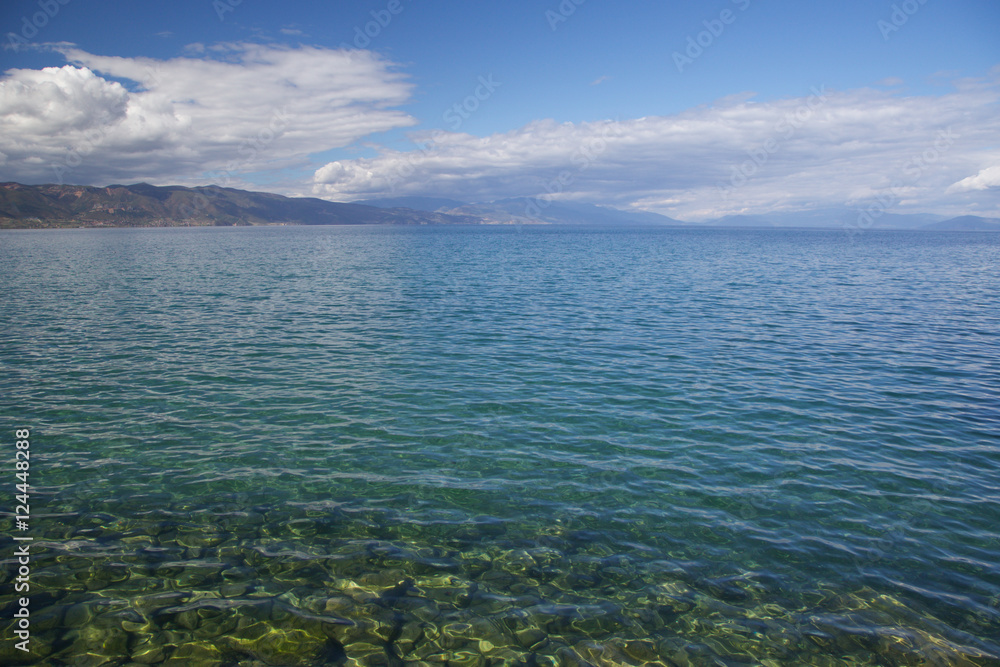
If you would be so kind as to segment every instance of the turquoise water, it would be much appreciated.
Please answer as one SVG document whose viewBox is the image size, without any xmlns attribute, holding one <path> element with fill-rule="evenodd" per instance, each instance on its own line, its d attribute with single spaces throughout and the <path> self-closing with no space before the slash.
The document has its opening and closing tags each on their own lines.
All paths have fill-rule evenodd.
<svg viewBox="0 0 1000 667">
<path fill-rule="evenodd" d="M 537 228 L 323 228 L 84 230 L 0 233 L 0 432 L 10 454 L 16 428 L 31 428 L 32 658 L 13 650 L 13 490 L 2 502 L 3 613 L 0 662 L 81 665 L 1000 665 L 1000 234 L 870 232 L 854 238 L 833 231 Z M 14 488 L 11 462 L 2 488 Z"/>
</svg>

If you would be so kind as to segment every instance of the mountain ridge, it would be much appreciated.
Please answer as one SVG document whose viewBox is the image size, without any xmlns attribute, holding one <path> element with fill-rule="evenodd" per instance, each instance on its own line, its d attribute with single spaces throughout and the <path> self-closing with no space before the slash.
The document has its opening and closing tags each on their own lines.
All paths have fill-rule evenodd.
<svg viewBox="0 0 1000 667">
<path fill-rule="evenodd" d="M 16 183 L 0 183 L 0 228 L 210 226 L 386 224 L 477 224 L 477 220 L 461 216 L 407 209 L 386 209 L 358 204 L 333 202 L 314 198 L 292 198 L 270 193 L 254 192 L 216 186 L 189 187 L 181 186 L 155 186 L 145 183 L 130 185 L 115 184 L 103 187 L 70 185 L 24 185 Z"/>
<path fill-rule="evenodd" d="M 857 227 L 858 211 L 846 207 L 763 214 L 725 216 L 699 223 L 690 223 L 647 211 L 629 211 L 590 203 L 555 201 L 542 197 L 516 197 L 478 203 L 431 197 L 396 197 L 348 203 L 226 188 L 215 185 L 192 187 L 172 185 L 156 186 L 146 183 L 100 186 L 36 184 L 0 183 L 0 228 L 121 227 L 278 225 L 372 225 L 523 224 L 643 226 L 680 226 L 692 228 L 731 227 L 741 228 L 900 229 L 939 231 L 1000 231 L 1000 219 L 968 215 L 954 217 L 932 214 L 883 214 L 871 228 Z"/>
</svg>

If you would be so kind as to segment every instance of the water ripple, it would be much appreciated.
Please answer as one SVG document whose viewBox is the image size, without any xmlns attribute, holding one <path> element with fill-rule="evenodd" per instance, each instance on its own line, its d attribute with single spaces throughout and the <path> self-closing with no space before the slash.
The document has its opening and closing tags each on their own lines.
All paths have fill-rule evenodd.
<svg viewBox="0 0 1000 667">
<path fill-rule="evenodd" d="M 1000 278 L 1000 239 L 991 234 L 868 233 L 859 243 L 829 232 L 668 230 L 287 228 L 235 230 L 104 230 L 0 233 L 0 309 L 7 327 L 0 358 L 3 432 L 32 428 L 33 560 L 33 644 L 51 664 L 69 664 L 86 653 L 112 663 L 415 664 L 447 659 L 460 664 L 645 664 L 1000 665 Z"/>
</svg>

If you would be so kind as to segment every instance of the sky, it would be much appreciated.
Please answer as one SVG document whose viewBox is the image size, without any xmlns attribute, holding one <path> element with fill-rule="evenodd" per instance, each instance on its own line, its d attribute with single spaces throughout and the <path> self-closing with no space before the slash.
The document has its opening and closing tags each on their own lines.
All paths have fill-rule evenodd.
<svg viewBox="0 0 1000 667">
<path fill-rule="evenodd" d="M 431 0 L 362 0 L 354 1 L 174 0 L 170 3 L 109 0 L 5 0 L 0 11 L 0 181 L 97 185 L 146 182 L 158 185 L 216 185 L 341 201 L 417 195 L 481 202 L 519 196 L 586 202 L 698 221 L 733 214 L 760 214 L 833 207 L 1000 217 L 1000 3 L 995 0 L 723 0 L 693 1 L 525 0 L 446 2 Z"/>
</svg>

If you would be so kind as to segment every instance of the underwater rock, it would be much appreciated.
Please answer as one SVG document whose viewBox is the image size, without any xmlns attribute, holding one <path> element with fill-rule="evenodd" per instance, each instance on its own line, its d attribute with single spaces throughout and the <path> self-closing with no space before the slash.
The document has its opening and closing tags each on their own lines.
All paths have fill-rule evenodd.
<svg viewBox="0 0 1000 667">
<path fill-rule="evenodd" d="M 61 653 L 72 659 L 72 664 L 101 665 L 120 660 L 128 656 L 128 634 L 120 628 L 100 628 L 93 626 L 86 626 L 76 630 L 71 630 L 64 636 L 64 640 L 71 641 L 71 646 Z"/>
<path fill-rule="evenodd" d="M 621 656 L 621 659 L 627 664 L 634 662 L 640 664 L 653 663 L 660 659 L 655 641 L 647 639 L 626 639 L 616 638 L 607 643 L 607 647 L 613 650 L 615 654 Z"/>
<path fill-rule="evenodd" d="M 973 660 L 956 646 L 941 637 L 914 629 L 881 628 L 876 631 L 878 644 L 874 652 L 879 656 L 899 665 L 948 665 L 948 667 L 978 667 L 985 663 Z"/>
<path fill-rule="evenodd" d="M 161 663 L 166 667 L 178 667 L 195 665 L 206 666 L 216 666 L 224 663 L 224 656 L 222 651 L 213 644 L 189 642 L 180 645 L 173 651 L 168 659 Z"/>
<path fill-rule="evenodd" d="M 189 630 L 193 630 L 198 627 L 200 620 L 195 611 L 191 610 L 188 610 L 175 615 L 174 620 L 177 624 Z"/>
<path fill-rule="evenodd" d="M 206 608 L 198 611 L 200 619 L 193 633 L 196 638 L 204 640 L 209 640 L 222 635 L 226 635 L 237 629 L 239 625 L 240 618 L 233 614 L 217 610 L 218 613 L 211 615 L 205 615 Z"/>
<path fill-rule="evenodd" d="M 36 612 L 32 612 L 30 618 L 32 637 L 37 633 L 56 629 L 64 624 L 65 607 L 61 605 L 53 605 Z M 14 637 L 12 630 L 10 633 L 3 635 L 5 637 Z"/>
<path fill-rule="evenodd" d="M 471 621 L 473 638 L 480 640 L 480 648 L 483 642 L 488 642 L 492 647 L 511 646 L 516 645 L 516 641 L 513 633 L 509 631 L 494 619 L 488 616 L 476 616 Z"/>
<path fill-rule="evenodd" d="M 425 630 L 433 627 L 428 624 L 422 623 L 407 623 L 398 630 L 398 634 L 392 642 L 393 646 L 402 657 L 414 651 L 421 642 L 426 641 L 425 636 Z M 435 638 L 439 634 L 434 631 Z"/>
<path fill-rule="evenodd" d="M 99 609 L 104 604 L 99 602 L 82 602 L 71 605 L 66 609 L 63 621 L 66 627 L 71 628 L 81 627 L 89 624 L 97 614 Z"/>
<path fill-rule="evenodd" d="M 575 644 L 573 648 L 576 654 L 585 661 L 584 664 L 607 665 L 635 665 L 637 661 L 629 659 L 627 655 L 617 648 L 611 645 L 589 640 L 584 640 Z"/>
<path fill-rule="evenodd" d="M 527 628 L 515 632 L 516 641 L 521 647 L 535 651 L 542 650 L 547 642 L 548 638 L 547 634 L 538 628 Z"/>
<path fill-rule="evenodd" d="M 502 553 L 494 559 L 494 566 L 516 574 L 520 574 L 526 572 L 531 569 L 537 567 L 537 563 L 530 553 L 523 549 L 513 549 Z"/>
<path fill-rule="evenodd" d="M 328 641 L 325 637 L 316 636 L 299 629 L 280 630 L 266 623 L 258 623 L 245 628 L 238 633 L 221 637 L 216 640 L 218 645 L 229 650 L 252 656 L 269 664 L 293 667 L 309 667 L 321 663 Z"/>
<path fill-rule="evenodd" d="M 352 610 L 356 608 L 357 604 L 354 600 L 348 597 L 339 595 L 326 598 L 321 611 L 326 614 L 343 615 L 349 614 Z"/>
<path fill-rule="evenodd" d="M 432 601 L 419 599 L 414 599 L 407 612 L 415 619 L 433 625 L 437 624 L 442 618 L 443 614 L 441 606 L 433 603 Z"/>
<path fill-rule="evenodd" d="M 348 659 L 347 665 L 356 665 L 359 667 L 366 667 L 369 665 L 381 665 L 388 664 L 388 658 L 383 645 L 364 642 L 357 642 L 349 645 L 345 645 L 344 649 Z"/>
<path fill-rule="evenodd" d="M 52 637 L 51 633 L 38 634 L 32 633 L 29 646 L 30 652 L 25 652 L 16 648 L 15 642 L 19 641 L 14 633 L 16 623 L 4 623 L 1 631 L 4 639 L 0 644 L 0 665 L 29 665 L 46 664 L 38 662 L 51 656 L 53 652 Z"/>
<path fill-rule="evenodd" d="M 214 532 L 208 532 L 184 530 L 178 530 L 176 539 L 176 543 L 184 547 L 201 549 L 215 547 L 219 546 L 227 540 L 227 535 Z"/>
<path fill-rule="evenodd" d="M 156 664 L 164 661 L 166 657 L 166 653 L 164 647 L 152 644 L 146 644 L 133 650 L 131 656 L 131 660 L 136 663 L 147 665 Z"/>
<path fill-rule="evenodd" d="M 324 627 L 324 631 L 346 647 L 359 643 L 368 643 L 381 645 L 382 640 L 376 633 L 377 622 L 365 614 L 361 613 L 352 618 L 350 624 L 331 625 Z"/>
<path fill-rule="evenodd" d="M 481 654 L 477 649 L 469 648 L 453 651 L 449 656 L 447 662 L 448 667 L 481 667 L 486 664 Z"/>
<path fill-rule="evenodd" d="M 478 588 L 476 584 L 464 582 L 456 579 L 454 585 L 447 585 L 429 586 L 421 584 L 417 586 L 423 593 L 426 598 L 439 604 L 448 605 L 452 605 L 458 607 L 465 607 L 470 603 Z"/>
<path fill-rule="evenodd" d="M 224 598 L 237 598 L 246 594 L 249 588 L 245 583 L 225 583 L 220 586 L 219 591 L 220 595 Z"/>
<path fill-rule="evenodd" d="M 373 602 L 379 598 L 379 594 L 372 589 L 363 587 L 354 581 L 347 579 L 335 579 L 332 583 L 332 587 L 351 599 L 357 604 L 364 604 Z"/>
<path fill-rule="evenodd" d="M 302 518 L 289 521 L 286 527 L 291 533 L 298 537 L 306 538 L 313 537 L 318 533 L 317 525 L 314 520 L 307 518 Z"/>
<path fill-rule="evenodd" d="M 556 651 L 556 656 L 558 659 L 560 667 L 599 667 L 598 665 L 585 659 L 574 650 L 567 646 L 563 646 Z"/>
<path fill-rule="evenodd" d="M 256 569 L 246 566 L 234 566 L 223 569 L 221 572 L 221 576 L 228 581 L 243 581 L 252 580 L 258 578 L 258 573 Z"/>
</svg>

